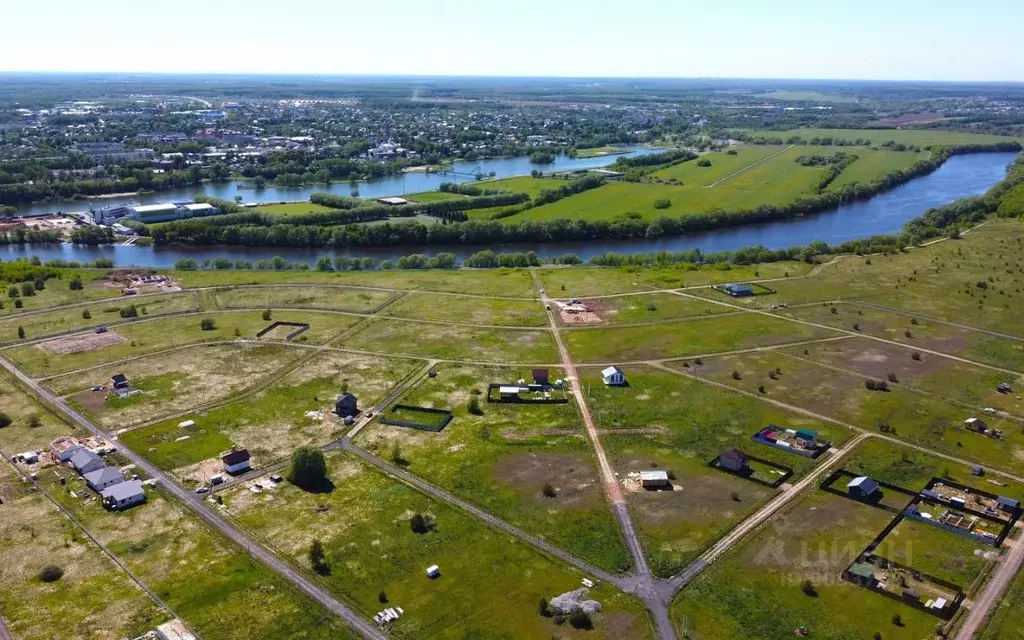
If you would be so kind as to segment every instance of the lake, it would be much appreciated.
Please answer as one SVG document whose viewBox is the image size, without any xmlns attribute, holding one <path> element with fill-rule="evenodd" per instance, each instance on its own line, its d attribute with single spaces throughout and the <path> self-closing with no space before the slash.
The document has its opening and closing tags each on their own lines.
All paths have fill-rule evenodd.
<svg viewBox="0 0 1024 640">
<path fill-rule="evenodd" d="M 360 198 L 376 198 L 437 190 L 442 182 L 474 182 L 474 174 L 481 173 L 486 176 L 493 172 L 497 178 L 529 175 L 531 171 L 538 169 L 545 172 L 590 169 L 608 165 L 620 157 L 632 157 L 657 153 L 664 150 L 641 147 L 635 147 L 620 155 L 585 158 L 572 158 L 562 155 L 555 157 L 555 162 L 548 164 L 534 164 L 526 157 L 505 158 L 474 161 L 459 161 L 452 163 L 451 172 L 438 173 L 412 172 L 388 176 L 368 182 L 357 183 Z M 199 193 L 231 201 L 240 196 L 247 202 L 306 201 L 312 193 L 328 192 L 344 196 L 350 196 L 351 185 L 347 182 L 291 188 L 268 187 L 256 190 L 248 183 L 227 182 L 223 183 L 208 183 L 201 186 L 123 197 L 41 202 L 17 207 L 18 215 L 36 215 L 55 212 L 86 211 L 92 202 L 98 206 L 128 202 L 147 204 L 191 200 Z"/>
<path fill-rule="evenodd" d="M 61 259 L 85 262 L 102 257 L 112 258 L 117 265 L 171 267 L 179 258 L 190 257 L 200 262 L 217 257 L 256 260 L 279 255 L 293 261 L 304 261 L 311 264 L 321 255 L 371 256 L 383 260 L 419 252 L 430 254 L 440 251 L 453 252 L 462 260 L 480 249 L 490 248 L 499 251 L 536 251 L 541 258 L 573 252 L 585 260 L 602 253 L 613 252 L 631 253 L 682 250 L 698 248 L 705 252 L 729 251 L 758 244 L 774 249 L 806 244 L 818 240 L 833 244 L 877 234 L 897 232 L 909 220 L 931 208 L 968 196 L 982 194 L 1005 176 L 1007 166 L 1015 157 L 1016 153 L 982 153 L 954 156 L 935 171 L 868 200 L 842 205 L 836 209 L 797 219 L 718 230 L 705 233 L 651 240 L 599 241 L 541 244 L 522 244 L 487 247 L 394 247 L 356 248 L 347 250 L 224 246 L 205 247 L 175 246 L 147 247 L 125 246 L 86 247 L 70 245 L 0 246 L 0 259 L 8 260 L 24 256 L 38 255 L 43 260 Z"/>
</svg>

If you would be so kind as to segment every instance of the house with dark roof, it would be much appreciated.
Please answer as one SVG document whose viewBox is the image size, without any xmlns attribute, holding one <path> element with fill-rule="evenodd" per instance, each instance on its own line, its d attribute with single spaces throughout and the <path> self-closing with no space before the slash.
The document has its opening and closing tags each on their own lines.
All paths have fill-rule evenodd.
<svg viewBox="0 0 1024 640">
<path fill-rule="evenodd" d="M 533 369 L 531 373 L 535 384 L 542 385 L 549 385 L 549 373 L 548 369 L 539 368 L 537 369 Z"/>
<path fill-rule="evenodd" d="M 341 417 L 356 416 L 358 413 L 358 404 L 357 397 L 350 393 L 344 393 L 336 398 L 335 409 L 337 415 Z"/>
<path fill-rule="evenodd" d="M 223 468 L 225 472 L 230 474 L 235 475 L 251 470 L 251 457 L 249 453 L 246 449 L 243 449 L 230 452 L 222 457 Z"/>
<path fill-rule="evenodd" d="M 112 376 L 111 379 L 112 386 L 114 390 L 129 390 L 130 384 L 125 374 L 120 373 Z"/>
<path fill-rule="evenodd" d="M 95 453 L 83 447 L 74 453 L 70 459 L 70 462 L 77 472 L 83 475 L 103 468 L 105 464 L 101 458 Z"/>
<path fill-rule="evenodd" d="M 749 458 L 745 453 L 736 448 L 730 448 L 725 450 L 720 454 L 718 459 L 719 467 L 723 469 L 735 472 L 741 472 L 749 469 Z"/>
<path fill-rule="evenodd" d="M 996 500 L 998 508 L 1004 511 L 1013 511 L 1019 508 L 1020 504 L 1018 500 L 1003 496 L 998 496 Z"/>
<path fill-rule="evenodd" d="M 137 480 L 133 480 L 113 485 L 105 489 L 100 492 L 104 505 L 110 509 L 125 509 L 140 503 L 145 502 L 146 498 L 144 487 L 141 481 Z"/>
<path fill-rule="evenodd" d="M 848 483 L 847 487 L 849 496 L 859 500 L 867 499 L 872 496 L 875 492 L 879 490 L 879 483 L 873 479 L 867 476 L 862 476 L 856 478 Z"/>
<path fill-rule="evenodd" d="M 123 475 L 119 470 L 113 467 L 107 466 L 87 473 L 83 476 L 88 486 L 95 491 L 100 492 L 109 487 L 124 481 Z"/>
</svg>

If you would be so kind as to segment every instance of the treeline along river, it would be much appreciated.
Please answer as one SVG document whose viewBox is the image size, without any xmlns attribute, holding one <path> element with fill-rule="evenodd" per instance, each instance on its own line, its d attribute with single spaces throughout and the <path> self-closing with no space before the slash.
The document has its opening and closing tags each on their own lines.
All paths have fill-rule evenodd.
<svg viewBox="0 0 1024 640">
<path fill-rule="evenodd" d="M 513 251 L 535 251 L 542 259 L 573 252 L 584 260 L 607 252 L 634 253 L 664 251 L 681 251 L 698 248 L 707 253 L 733 250 L 760 244 L 774 250 L 819 241 L 835 244 L 872 235 L 899 232 L 906 222 L 932 208 L 964 197 L 983 194 L 1006 175 L 1006 169 L 1017 153 L 981 153 L 953 156 L 935 171 L 867 200 L 844 204 L 832 210 L 795 219 L 734 227 L 688 235 L 647 240 L 585 241 L 542 244 L 515 244 L 487 247 L 466 245 L 433 248 L 428 254 L 444 251 L 453 253 L 461 260 L 482 249 Z M 293 262 L 303 261 L 311 264 L 322 255 L 367 256 L 385 260 L 423 251 L 416 247 L 366 247 L 339 249 L 312 249 L 277 247 L 206 246 L 200 247 L 174 245 L 150 247 L 134 246 L 78 246 L 69 244 L 51 245 L 0 245 L 0 258 L 6 260 L 35 254 L 44 260 L 62 259 L 84 262 L 107 256 L 120 265 L 145 265 L 170 268 L 180 258 L 191 258 L 199 262 L 220 257 L 236 260 L 256 260 L 281 256 Z"/>
</svg>

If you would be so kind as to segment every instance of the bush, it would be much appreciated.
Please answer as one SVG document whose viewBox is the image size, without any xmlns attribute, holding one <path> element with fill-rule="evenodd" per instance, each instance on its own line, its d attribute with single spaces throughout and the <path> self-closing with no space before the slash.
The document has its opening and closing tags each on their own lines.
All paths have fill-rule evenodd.
<svg viewBox="0 0 1024 640">
<path fill-rule="evenodd" d="M 270 321 L 272 317 L 272 313 L 270 309 L 269 309 L 262 311 L 262 320 L 265 321 Z"/>
<path fill-rule="evenodd" d="M 432 530 L 435 526 L 429 517 L 419 513 L 415 513 L 410 519 L 410 527 L 413 532 L 419 534 L 425 534 Z"/>
<path fill-rule="evenodd" d="M 902 619 L 900 614 L 894 614 L 892 618 L 892 623 L 896 626 L 900 627 L 904 626 Z"/>
<path fill-rule="evenodd" d="M 385 591 L 381 590 L 378 595 L 378 599 L 379 603 L 384 604 L 388 603 L 388 597 Z"/>
<path fill-rule="evenodd" d="M 216 329 L 216 324 L 214 319 L 208 317 L 202 319 L 200 323 L 201 330 L 206 331 L 211 331 Z"/>
<path fill-rule="evenodd" d="M 919 361 L 921 360 L 921 354 L 917 352 L 913 352 L 911 356 L 912 360 Z"/>
<path fill-rule="evenodd" d="M 732 379 L 736 380 L 740 380 L 742 379 L 741 375 L 738 371 L 734 370 L 731 375 Z"/>
<path fill-rule="evenodd" d="M 92 318 L 91 313 L 88 309 L 86 309 L 82 311 L 82 318 L 87 320 Z"/>
<path fill-rule="evenodd" d="M 0 411 L 0 428 L 9 426 L 12 422 L 12 420 L 8 414 L 4 412 Z"/>
<path fill-rule="evenodd" d="M 134 304 L 131 304 L 125 307 L 124 307 L 119 310 L 119 314 L 121 318 L 129 319 L 130 318 L 135 318 L 139 316 L 138 310 Z"/>
<path fill-rule="evenodd" d="M 81 278 L 75 275 L 69 282 L 69 289 L 74 291 L 81 290 L 84 288 Z"/>
<path fill-rule="evenodd" d="M 312 543 L 308 555 L 311 566 L 314 571 L 321 575 L 329 575 L 331 572 L 330 567 L 327 563 L 323 545 L 317 537 Z"/>
<path fill-rule="evenodd" d="M 323 453 L 319 448 L 309 445 L 298 447 L 293 453 L 290 474 L 290 479 L 292 483 L 306 490 L 316 490 L 322 487 L 327 481 L 327 468 Z"/>
<path fill-rule="evenodd" d="M 589 630 L 593 628 L 593 623 L 590 614 L 580 608 L 576 608 L 569 614 L 569 622 L 573 628 L 583 630 Z"/>
<path fill-rule="evenodd" d="M 42 420 L 39 414 L 34 413 L 29 416 L 27 421 L 30 428 L 38 428 L 42 426 Z"/>
<path fill-rule="evenodd" d="M 898 376 L 893 372 L 888 372 L 887 377 L 888 381 L 892 383 L 898 383 L 899 381 Z"/>
<path fill-rule="evenodd" d="M 542 489 L 542 493 L 545 497 L 552 498 L 556 497 L 557 493 L 555 487 L 549 483 L 545 483 Z"/>
<path fill-rule="evenodd" d="M 801 589 L 804 594 L 810 597 L 816 597 L 819 595 L 816 586 L 809 580 L 804 580 L 801 585 Z"/>
<path fill-rule="evenodd" d="M 870 379 L 865 381 L 865 386 L 868 390 L 877 391 L 888 391 L 889 389 L 888 383 L 882 380 Z"/>
<path fill-rule="evenodd" d="M 55 582 L 63 577 L 64 573 L 63 569 L 55 565 L 50 564 L 44 567 L 39 574 L 39 579 L 44 582 L 49 583 Z"/>
<path fill-rule="evenodd" d="M 552 617 L 552 611 L 546 598 L 541 597 L 538 602 L 538 614 L 543 617 Z"/>
<path fill-rule="evenodd" d="M 20 290 L 23 296 L 27 297 L 34 296 L 36 291 L 36 288 L 32 282 L 25 282 L 21 284 Z"/>
<path fill-rule="evenodd" d="M 26 334 L 25 335 L 25 331 L 23 327 L 19 325 L 17 330 L 17 334 L 19 339 L 24 339 Z"/>
<path fill-rule="evenodd" d="M 473 415 L 483 415 L 483 411 L 481 408 L 479 400 L 478 395 L 471 395 L 467 407 L 468 412 Z"/>
<path fill-rule="evenodd" d="M 23 303 L 21 299 L 17 297 L 14 302 L 14 308 L 19 309 L 23 308 Z"/>
<path fill-rule="evenodd" d="M 13 285 L 9 287 L 8 292 L 8 296 L 11 298 L 16 298 L 20 296 L 20 294 L 17 288 L 17 287 Z"/>
<path fill-rule="evenodd" d="M 696 165 L 700 167 L 710 167 L 712 164 L 710 160 L 706 158 L 702 158 L 696 162 Z"/>
<path fill-rule="evenodd" d="M 659 210 L 666 209 L 671 207 L 671 201 L 667 199 L 660 199 L 654 202 L 654 208 Z"/>
</svg>

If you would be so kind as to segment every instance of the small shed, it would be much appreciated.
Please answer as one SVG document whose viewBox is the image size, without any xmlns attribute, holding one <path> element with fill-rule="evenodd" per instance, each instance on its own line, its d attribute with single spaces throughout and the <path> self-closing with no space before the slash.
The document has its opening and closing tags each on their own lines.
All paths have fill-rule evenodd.
<svg viewBox="0 0 1024 640">
<path fill-rule="evenodd" d="M 981 433 L 987 430 L 987 426 L 985 422 L 977 417 L 972 417 L 965 420 L 964 427 L 968 430 L 977 432 Z"/>
<path fill-rule="evenodd" d="M 122 474 L 118 469 L 111 467 L 103 467 L 103 468 L 84 474 L 84 478 L 88 486 L 95 491 L 100 492 L 109 487 L 121 483 L 124 479 Z"/>
<path fill-rule="evenodd" d="M 126 390 L 130 388 L 130 384 L 127 378 L 123 373 L 112 375 L 111 382 L 113 389 L 118 390 Z"/>
<path fill-rule="evenodd" d="M 534 369 L 531 371 L 534 383 L 540 385 L 549 385 L 549 373 L 548 369 L 538 368 L 540 369 Z"/>
<path fill-rule="evenodd" d="M 736 448 L 730 448 L 723 451 L 719 456 L 718 462 L 720 467 L 727 470 L 737 472 L 743 471 L 749 469 L 749 458 L 745 453 Z"/>
<path fill-rule="evenodd" d="M 103 500 L 104 505 L 111 509 L 124 509 L 146 501 L 145 491 L 141 480 L 132 480 L 119 483 L 107 488 L 100 492 Z"/>
<path fill-rule="evenodd" d="M 82 447 L 77 450 L 71 457 L 70 462 L 77 472 L 84 475 L 93 471 L 103 468 L 105 465 L 102 459 L 94 452 Z"/>
<path fill-rule="evenodd" d="M 985 472 L 984 467 L 978 465 L 974 465 L 971 469 L 972 475 L 977 476 L 983 476 Z"/>
<path fill-rule="evenodd" d="M 435 579 L 440 576 L 440 571 L 438 565 L 432 565 L 426 569 L 426 574 L 428 578 Z"/>
<path fill-rule="evenodd" d="M 230 452 L 222 457 L 222 461 L 225 472 L 234 475 L 246 472 L 251 469 L 251 457 L 249 453 L 246 449 L 243 449 Z"/>
<path fill-rule="evenodd" d="M 874 574 L 874 566 L 868 563 L 859 562 L 854 564 L 848 569 L 848 573 L 851 579 L 864 585 L 872 587 L 876 586 L 878 582 Z"/>
<path fill-rule="evenodd" d="M 667 472 L 663 471 L 641 471 L 640 474 L 641 486 L 645 488 L 662 488 L 671 486 Z"/>
<path fill-rule="evenodd" d="M 851 497 L 859 499 L 866 499 L 873 495 L 879 488 L 878 482 L 867 476 L 860 476 L 849 482 L 847 486 L 848 493 Z"/>
<path fill-rule="evenodd" d="M 997 390 L 1001 393 L 1010 393 L 1012 390 L 1011 386 L 1007 383 L 1001 383 L 997 386 Z"/>
<path fill-rule="evenodd" d="M 799 429 L 794 433 L 798 439 L 813 443 L 817 443 L 817 435 L 816 431 L 808 429 Z"/>
<path fill-rule="evenodd" d="M 752 296 L 754 293 L 753 286 L 745 283 L 735 283 L 731 284 L 726 284 L 723 288 L 731 297 L 743 297 Z"/>
<path fill-rule="evenodd" d="M 514 401 L 519 399 L 520 387 L 516 386 L 507 386 L 499 386 L 499 395 L 501 400 L 506 401 Z"/>
<path fill-rule="evenodd" d="M 340 417 L 353 416 L 358 415 L 358 404 L 357 397 L 350 393 L 344 393 L 337 398 L 335 405 L 335 411 Z"/>
<path fill-rule="evenodd" d="M 626 378 L 624 372 L 618 366 L 611 366 L 606 368 L 601 372 L 604 384 L 611 386 L 620 386 L 626 384 Z"/>
<path fill-rule="evenodd" d="M 996 501 L 999 509 L 1006 511 L 1012 511 L 1017 509 L 1021 506 L 1018 500 L 1003 496 L 998 496 Z"/>
</svg>

